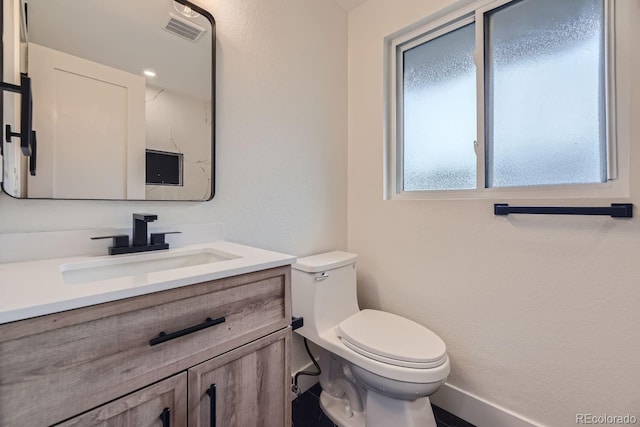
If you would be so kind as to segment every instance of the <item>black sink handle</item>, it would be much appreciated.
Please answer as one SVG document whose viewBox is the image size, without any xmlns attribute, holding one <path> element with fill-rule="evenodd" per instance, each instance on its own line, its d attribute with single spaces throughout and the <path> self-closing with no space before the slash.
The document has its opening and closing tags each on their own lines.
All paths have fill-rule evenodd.
<svg viewBox="0 0 640 427">
<path fill-rule="evenodd" d="M 179 231 L 173 231 L 171 232 L 165 232 L 151 233 L 150 236 L 150 245 L 160 244 L 164 244 L 165 242 L 165 236 L 168 234 L 181 234 L 181 232 Z"/>
<path fill-rule="evenodd" d="M 128 247 L 129 245 L 129 236 L 125 234 L 121 234 L 123 235 L 115 235 L 105 236 L 91 237 L 91 240 L 107 239 L 112 238 L 113 240 L 113 246 L 111 247 L 117 248 Z"/>
</svg>

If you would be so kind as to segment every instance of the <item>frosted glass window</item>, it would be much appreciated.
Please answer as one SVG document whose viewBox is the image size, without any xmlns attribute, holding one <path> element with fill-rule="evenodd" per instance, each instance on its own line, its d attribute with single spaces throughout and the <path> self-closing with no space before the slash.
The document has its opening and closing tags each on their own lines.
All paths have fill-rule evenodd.
<svg viewBox="0 0 640 427">
<path fill-rule="evenodd" d="M 604 5 L 602 0 L 520 0 L 490 12 L 485 16 L 486 88 L 487 187 L 502 187 L 606 182 L 607 178 L 605 115 Z"/>
<path fill-rule="evenodd" d="M 476 136 L 476 72 L 473 58 L 475 24 L 469 24 L 463 27 L 404 51 L 403 56 L 403 86 L 402 90 L 403 132 L 403 187 L 405 191 L 476 189 L 476 158 L 474 148 Z"/>
</svg>

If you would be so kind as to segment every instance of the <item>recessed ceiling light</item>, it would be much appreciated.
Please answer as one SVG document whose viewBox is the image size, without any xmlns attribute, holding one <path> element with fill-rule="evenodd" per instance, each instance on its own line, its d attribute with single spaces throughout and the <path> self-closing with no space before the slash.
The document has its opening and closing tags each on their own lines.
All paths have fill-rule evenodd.
<svg viewBox="0 0 640 427">
<path fill-rule="evenodd" d="M 200 16 L 200 14 L 196 12 L 188 6 L 175 1 L 174 2 L 174 9 L 179 13 L 184 16 L 188 18 L 195 18 L 199 16 Z"/>
<path fill-rule="evenodd" d="M 156 75 L 156 73 L 152 70 L 147 69 L 143 71 L 143 74 L 148 77 L 155 77 Z"/>
</svg>

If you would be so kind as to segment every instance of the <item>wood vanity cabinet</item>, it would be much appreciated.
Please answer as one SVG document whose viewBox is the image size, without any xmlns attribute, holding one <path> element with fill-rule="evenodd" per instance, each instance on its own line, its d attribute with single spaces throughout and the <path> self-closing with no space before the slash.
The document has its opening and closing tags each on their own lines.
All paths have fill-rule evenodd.
<svg viewBox="0 0 640 427">
<path fill-rule="evenodd" d="M 173 426 L 277 427 L 290 425 L 289 373 L 290 319 L 290 265 L 82 308 L 0 325 L 0 426 Z M 209 422 L 213 410 L 217 424 Z"/>
</svg>

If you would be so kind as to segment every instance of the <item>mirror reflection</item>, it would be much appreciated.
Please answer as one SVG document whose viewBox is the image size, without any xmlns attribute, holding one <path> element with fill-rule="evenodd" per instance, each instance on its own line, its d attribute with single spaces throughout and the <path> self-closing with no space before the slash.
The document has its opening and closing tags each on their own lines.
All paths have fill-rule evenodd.
<svg viewBox="0 0 640 427">
<path fill-rule="evenodd" d="M 4 191 L 15 197 L 28 198 L 153 200 L 210 200 L 213 195 L 213 63 L 214 33 L 213 18 L 205 11 L 182 0 L 4 0 L 4 81 L 15 81 L 23 71 L 30 77 L 33 97 L 33 128 L 37 134 L 37 171 L 34 177 L 29 174 L 27 159 L 15 150 L 14 143 L 4 143 Z M 20 124 L 17 94 L 4 94 L 4 120 L 14 126 Z"/>
</svg>

